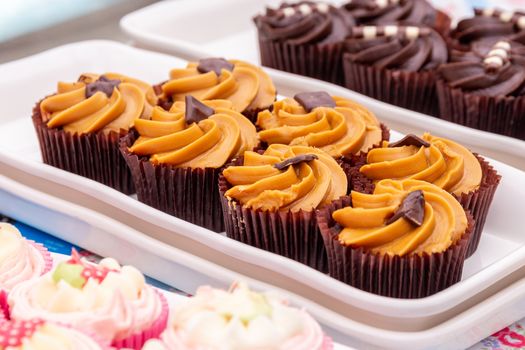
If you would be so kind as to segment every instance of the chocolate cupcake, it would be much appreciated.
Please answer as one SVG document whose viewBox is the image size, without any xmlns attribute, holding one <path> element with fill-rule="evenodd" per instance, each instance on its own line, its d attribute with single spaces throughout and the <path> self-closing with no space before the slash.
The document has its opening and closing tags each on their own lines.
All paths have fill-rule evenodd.
<svg viewBox="0 0 525 350">
<path fill-rule="evenodd" d="M 313 147 L 272 144 L 263 152 L 245 152 L 243 158 L 239 159 L 225 169 L 219 179 L 219 188 L 221 195 L 227 234 L 231 238 L 262 249 L 288 257 L 322 271 L 327 271 L 326 253 L 317 225 L 316 210 L 347 194 L 347 179 L 345 173 L 335 160 L 322 150 Z"/>
<path fill-rule="evenodd" d="M 341 7 L 350 14 L 355 20 L 358 25 L 383 25 L 401 22 L 430 27 L 434 29 L 445 36 L 450 32 L 451 19 L 447 14 L 435 8 L 428 2 L 424 0 L 352 0 Z"/>
<path fill-rule="evenodd" d="M 152 108 L 158 103 L 152 86 L 136 79 L 113 73 L 107 73 L 102 75 L 88 74 L 81 75 L 78 81 L 73 83 L 59 82 L 56 93 L 39 101 L 33 111 L 32 120 L 37 134 L 44 163 L 95 180 L 127 194 L 133 193 L 134 189 L 130 172 L 119 151 L 119 138 L 127 135 L 136 121 L 149 118 Z"/>
<path fill-rule="evenodd" d="M 474 10 L 474 16 L 470 18 L 464 19 L 458 22 L 457 26 L 451 33 L 451 46 L 456 49 L 467 51 L 470 49 L 470 45 L 476 41 L 488 39 L 497 40 L 509 40 L 525 44 L 525 12 L 511 12 L 493 8 L 488 8 L 482 9 L 478 8 Z"/>
<path fill-rule="evenodd" d="M 472 218 L 462 207 L 453 196 L 435 185 L 422 181 L 408 179 L 400 181 L 392 180 L 383 180 L 378 182 L 372 195 L 352 191 L 351 199 L 345 198 L 320 211 L 318 215 L 319 226 L 327 248 L 330 276 L 357 288 L 383 296 L 401 298 L 422 298 L 438 292 L 458 282 L 461 278 L 462 270 L 474 223 Z"/>
<path fill-rule="evenodd" d="M 440 67 L 438 71 L 440 78 L 437 84 L 437 88 L 441 118 L 459 124 L 520 139 L 525 141 L 525 46 L 518 43 L 504 40 L 486 39 L 471 44 L 471 50 L 466 52 L 453 50 L 451 56 L 451 62 Z"/>
<path fill-rule="evenodd" d="M 271 79 L 261 68 L 239 60 L 226 60 L 222 58 L 206 58 L 196 62 L 189 62 L 186 68 L 171 69 L 170 79 L 156 88 L 160 95 L 160 105 L 168 111 L 172 103 L 178 101 L 184 101 L 185 97 L 190 95 L 199 100 L 206 100 L 225 99 L 231 101 L 233 110 L 241 113 L 251 120 L 255 120 L 258 112 L 270 107 L 276 98 L 276 90 Z"/>
<path fill-rule="evenodd" d="M 267 8 L 265 13 L 254 17 L 254 21 L 257 28 L 261 61 L 262 65 L 284 71 L 311 77 L 343 85 L 343 74 L 341 65 L 342 41 L 350 32 L 351 27 L 355 24 L 351 16 L 346 12 L 327 3 L 321 2 L 302 1 L 294 4 L 285 2 L 281 4 L 279 8 Z"/>
<path fill-rule="evenodd" d="M 447 139 L 438 137 L 425 133 L 422 138 L 413 135 L 409 135 L 397 142 L 389 144 L 385 142 L 382 147 L 371 150 L 366 156 L 357 157 L 352 160 L 353 166 L 349 170 L 352 183 L 375 182 L 385 179 L 416 179 L 431 183 L 445 190 L 453 195 L 474 218 L 476 225 L 471 236 L 471 242 L 467 256 L 472 255 L 478 246 L 488 211 L 501 177 L 481 156 L 472 153 L 462 145 Z"/>
<path fill-rule="evenodd" d="M 344 155 L 358 154 L 380 145 L 382 141 L 389 139 L 389 130 L 378 121 L 374 114 L 362 106 L 352 101 L 339 97 L 333 97 L 325 92 L 304 92 L 295 95 L 293 99 L 289 98 L 275 102 L 271 111 L 267 109 L 259 114 L 256 124 L 260 129 L 259 136 L 263 144 L 272 144 L 276 143 L 294 145 L 302 145 L 320 148 L 336 159 Z"/>
<path fill-rule="evenodd" d="M 343 64 L 345 76 L 345 86 L 350 89 L 387 103 L 434 116 L 438 115 L 438 108 L 435 84 L 436 80 L 436 70 L 439 65 L 447 62 L 448 55 L 446 43 L 436 31 L 428 27 L 404 26 L 386 25 L 388 26 L 371 26 L 355 27 L 352 34 L 345 42 L 345 52 L 343 56 Z"/>
<path fill-rule="evenodd" d="M 235 157 L 253 149 L 258 143 L 257 133 L 252 123 L 241 114 L 235 111 L 231 101 L 223 100 L 199 101 L 191 96 L 186 96 L 185 102 L 176 101 L 168 112 L 157 106 L 152 112 L 151 120 L 141 120 L 136 122 L 134 132 L 121 140 L 120 149 L 131 171 L 139 201 L 182 219 L 217 232 L 224 231 L 224 226 L 217 182 L 221 168 Z"/>
</svg>

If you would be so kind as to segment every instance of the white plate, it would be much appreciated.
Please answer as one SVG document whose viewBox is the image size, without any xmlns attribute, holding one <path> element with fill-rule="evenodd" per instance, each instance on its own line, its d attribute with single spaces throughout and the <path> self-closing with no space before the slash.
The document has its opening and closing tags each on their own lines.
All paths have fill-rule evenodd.
<svg viewBox="0 0 525 350">
<path fill-rule="evenodd" d="M 523 209 L 514 204 L 525 198 L 525 177 L 523 172 L 498 162 L 492 162 L 504 178 L 496 196 L 478 252 L 466 262 L 463 278 L 461 282 L 433 296 L 417 300 L 400 300 L 381 297 L 355 289 L 294 261 L 245 245 L 163 213 L 96 182 L 60 170 L 41 163 L 37 140 L 29 117 L 34 102 L 53 91 L 56 80 L 73 80 L 82 72 L 118 71 L 152 82 L 162 81 L 170 68 L 185 65 L 184 61 L 173 57 L 137 49 L 107 41 L 89 41 L 64 46 L 30 57 L 0 66 L 0 98 L 5 111 L 0 129 L 0 211 L 102 255 L 114 255 L 139 267 L 147 274 L 191 292 L 196 286 L 208 282 L 225 287 L 241 274 L 285 290 L 293 301 L 308 308 L 322 323 L 356 341 L 379 346 L 398 346 L 424 347 L 423 339 L 430 340 L 438 329 L 443 346 L 454 339 L 467 346 L 525 315 L 523 309 L 504 315 L 489 325 L 465 324 L 470 332 L 458 333 L 452 328 L 440 328 L 446 320 L 471 310 L 475 304 L 488 305 L 482 301 L 525 275 L 525 238 L 520 229 Z M 492 316 L 481 308 L 478 312 L 488 319 Z M 140 233 L 159 239 L 163 243 Z M 525 299 L 525 294 L 515 296 Z"/>
<path fill-rule="evenodd" d="M 136 46 L 172 54 L 185 59 L 193 60 L 208 56 L 221 56 L 246 60 L 250 62 L 259 62 L 256 31 L 252 21 L 253 16 L 262 12 L 267 4 L 276 5 L 281 0 L 232 0 L 220 1 L 198 0 L 176 0 L 159 2 L 131 13 L 121 19 L 121 28 L 133 38 Z M 395 129 L 406 133 L 411 132 L 421 133 L 427 131 L 459 140 L 477 152 L 494 158 L 525 170 L 525 141 L 469 128 L 384 103 L 349 90 L 330 84 L 307 78 L 300 78 L 293 74 L 267 69 L 281 94 L 287 95 L 290 91 L 323 90 L 352 99 L 364 105 L 374 112 L 379 118 Z"/>
</svg>

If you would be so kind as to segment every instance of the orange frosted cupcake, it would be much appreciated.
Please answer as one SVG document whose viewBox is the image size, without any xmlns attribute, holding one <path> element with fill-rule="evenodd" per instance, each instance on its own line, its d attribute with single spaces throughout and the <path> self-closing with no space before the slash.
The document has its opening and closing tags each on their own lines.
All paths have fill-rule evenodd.
<svg viewBox="0 0 525 350">
<path fill-rule="evenodd" d="M 119 138 L 125 136 L 134 125 L 136 120 L 149 118 L 150 112 L 157 102 L 152 86 L 139 80 L 115 73 L 107 73 L 102 75 L 92 74 L 82 74 L 76 83 L 59 82 L 56 93 L 41 100 L 34 109 L 32 119 L 38 138 L 44 163 L 95 180 L 127 194 L 133 193 L 134 189 L 129 170 L 120 155 L 118 144 Z"/>
<path fill-rule="evenodd" d="M 347 155 L 358 154 L 380 145 L 381 141 L 389 139 L 389 130 L 378 121 L 374 114 L 362 106 L 350 100 L 330 95 L 323 91 L 298 93 L 292 98 L 288 98 L 275 102 L 271 111 L 266 110 L 259 113 L 256 124 L 260 128 L 259 135 L 262 143 L 269 145 L 276 143 L 281 144 L 310 146 L 318 148 L 326 152 L 335 158 Z"/>
<path fill-rule="evenodd" d="M 135 132 L 121 140 L 121 151 L 131 171 L 139 200 L 155 208 L 200 226 L 219 232 L 224 228 L 219 194 L 217 186 L 218 177 L 222 167 L 237 156 L 254 149 L 259 143 L 254 125 L 245 117 L 233 109 L 232 101 L 222 100 L 200 101 L 191 96 L 186 96 L 185 102 L 176 101 L 168 111 L 156 106 L 151 115 L 151 120 L 140 120 L 135 125 Z"/>
<path fill-rule="evenodd" d="M 252 121 L 256 118 L 258 112 L 270 107 L 276 98 L 276 90 L 271 79 L 261 68 L 240 60 L 226 60 L 222 58 L 207 58 L 194 62 L 189 62 L 186 68 L 178 68 L 170 70 L 170 79 L 156 87 L 161 100 L 160 104 L 166 109 L 170 108 L 172 103 L 178 101 L 184 101 L 186 95 L 190 95 L 200 100 L 226 99 L 232 103 L 232 109 L 243 114 Z"/>
<path fill-rule="evenodd" d="M 349 171 L 353 189 L 363 191 L 365 187 L 370 188 L 370 183 L 375 183 L 384 179 L 415 179 L 429 182 L 451 193 L 472 215 L 476 222 L 476 226 L 471 238 L 472 240 L 467 256 L 472 255 L 477 248 L 492 199 L 501 178 L 490 164 L 480 156 L 473 153 L 465 147 L 449 139 L 437 137 L 425 132 L 422 138 L 411 134 L 397 142 L 389 143 L 385 142 L 382 147 L 371 150 L 366 156 L 354 158 L 353 165 Z"/>
<path fill-rule="evenodd" d="M 326 253 L 317 227 L 316 210 L 347 194 L 347 177 L 339 165 L 328 153 L 313 147 L 272 144 L 263 152 L 245 152 L 244 156 L 225 168 L 219 179 L 219 184 L 226 227 L 226 232 L 229 237 L 250 245 L 294 259 L 322 271 L 326 271 Z"/>
<path fill-rule="evenodd" d="M 452 195 L 437 186 L 423 181 L 408 179 L 399 181 L 395 180 L 382 180 L 377 183 L 373 193 L 368 194 L 352 191 L 351 198 L 344 198 L 321 211 L 318 216 L 318 222 L 328 251 L 329 272 L 331 276 L 360 289 L 384 296 L 402 298 L 419 298 L 428 296 L 449 287 L 460 280 L 474 222 L 470 215 Z"/>
</svg>

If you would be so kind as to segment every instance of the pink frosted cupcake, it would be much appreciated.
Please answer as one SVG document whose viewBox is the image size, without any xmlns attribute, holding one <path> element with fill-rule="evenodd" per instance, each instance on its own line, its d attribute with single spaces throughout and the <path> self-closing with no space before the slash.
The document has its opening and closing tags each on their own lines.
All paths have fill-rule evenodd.
<svg viewBox="0 0 525 350">
<path fill-rule="evenodd" d="M 301 350 L 326 350 L 333 349 L 333 343 L 323 332 L 320 326 L 306 311 L 291 307 L 282 299 L 270 293 L 261 294 L 250 290 L 243 283 L 235 286 L 229 291 L 214 289 L 207 286 L 199 288 L 195 296 L 181 303 L 174 308 L 167 328 L 161 335 L 161 340 L 151 340 L 145 345 L 144 350 L 154 350 L 177 349 L 181 350 L 258 349 Z"/>
<path fill-rule="evenodd" d="M 7 312 L 7 294 L 13 287 L 22 282 L 35 279 L 51 269 L 52 263 L 52 257 L 45 247 L 40 244 L 24 239 L 16 227 L 8 223 L 0 223 L 0 313 Z"/>
<path fill-rule="evenodd" d="M 147 285 L 143 275 L 133 266 L 120 266 L 114 259 L 108 258 L 104 259 L 97 265 L 80 260 L 78 254 L 74 250 L 71 259 L 61 263 L 51 272 L 37 279 L 17 285 L 9 295 L 10 317 L 15 320 L 39 318 L 49 321 L 62 323 L 99 336 L 118 348 L 122 347 L 140 349 L 146 340 L 156 337 L 163 331 L 166 325 L 168 312 L 167 303 L 164 297 L 152 287 Z"/>
<path fill-rule="evenodd" d="M 41 349 L 64 350 L 110 350 L 109 344 L 89 336 L 82 332 L 69 327 L 56 324 L 39 319 L 30 319 L 32 320 L 14 321 L 6 321 L 0 322 L 0 350 L 34 350 Z"/>
</svg>

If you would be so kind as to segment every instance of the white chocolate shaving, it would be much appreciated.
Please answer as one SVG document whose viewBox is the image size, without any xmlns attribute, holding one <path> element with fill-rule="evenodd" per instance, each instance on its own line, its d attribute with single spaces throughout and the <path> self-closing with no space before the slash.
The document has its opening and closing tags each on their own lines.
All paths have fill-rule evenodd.
<svg viewBox="0 0 525 350">
<path fill-rule="evenodd" d="M 520 16 L 517 21 L 517 26 L 521 29 L 525 29 L 525 16 Z"/>
<path fill-rule="evenodd" d="M 505 50 L 501 48 L 495 48 L 490 51 L 487 56 L 496 56 L 500 57 L 504 59 L 508 58 L 508 52 Z"/>
<path fill-rule="evenodd" d="M 503 41 L 499 41 L 492 47 L 495 49 L 502 49 L 506 51 L 510 51 L 511 50 L 511 46 L 509 42 Z"/>
<path fill-rule="evenodd" d="M 295 9 L 291 7 L 287 7 L 282 10 L 285 17 L 290 17 L 294 15 L 295 13 Z"/>
<path fill-rule="evenodd" d="M 420 33 L 420 29 L 417 27 L 411 26 L 407 26 L 405 29 L 405 33 L 407 38 L 410 39 L 416 39 L 418 38 Z"/>
<path fill-rule="evenodd" d="M 502 12 L 499 17 L 503 22 L 510 22 L 514 14 L 511 12 Z"/>
<path fill-rule="evenodd" d="M 317 6 L 316 5 L 318 11 L 324 13 L 328 13 L 329 9 L 329 5 L 325 3 L 318 3 Z"/>
<path fill-rule="evenodd" d="M 494 9 L 492 8 L 485 8 L 482 13 L 484 15 L 482 16 L 491 17 L 494 13 Z"/>
<path fill-rule="evenodd" d="M 498 67 L 499 67 L 503 66 L 503 62 L 504 63 L 502 58 L 498 56 L 488 56 L 490 57 L 486 57 L 483 62 L 488 65 L 494 65 Z"/>
<path fill-rule="evenodd" d="M 384 27 L 384 32 L 386 36 L 393 36 L 397 35 L 399 28 L 398 26 L 389 25 Z"/>
<path fill-rule="evenodd" d="M 366 39 L 372 39 L 377 37 L 377 27 L 375 26 L 364 26 L 363 29 L 363 37 Z"/>
<path fill-rule="evenodd" d="M 388 0 L 375 0 L 376 5 L 380 8 L 384 8 L 388 6 Z"/>
<path fill-rule="evenodd" d="M 312 13 L 312 8 L 307 4 L 301 4 L 298 9 L 304 15 L 308 15 Z"/>
</svg>

